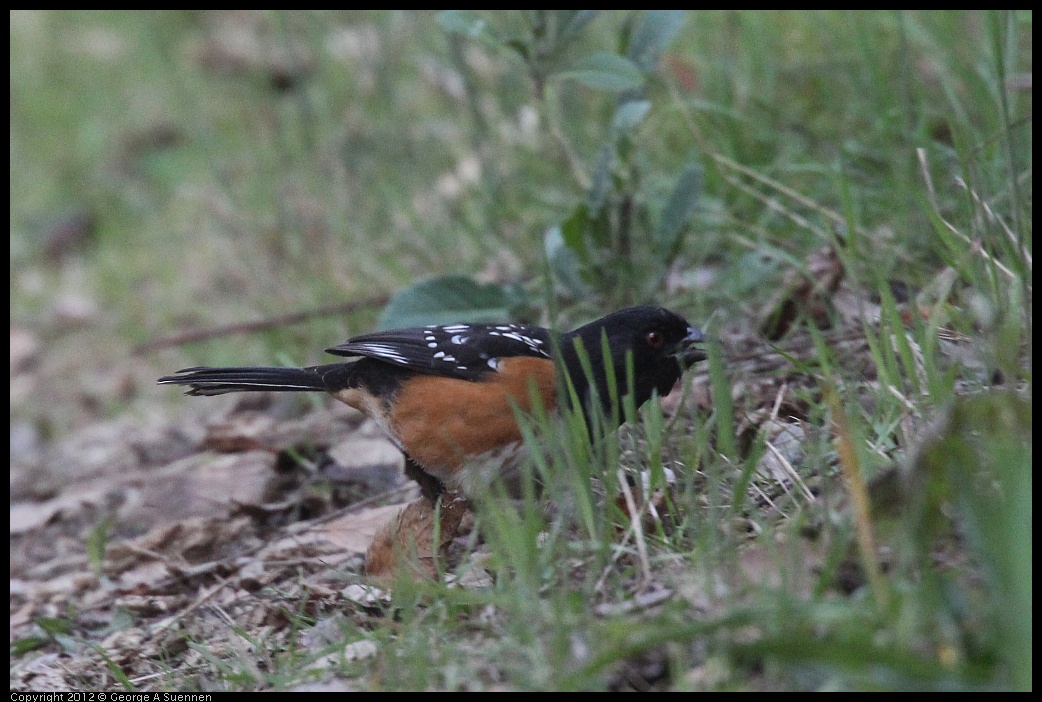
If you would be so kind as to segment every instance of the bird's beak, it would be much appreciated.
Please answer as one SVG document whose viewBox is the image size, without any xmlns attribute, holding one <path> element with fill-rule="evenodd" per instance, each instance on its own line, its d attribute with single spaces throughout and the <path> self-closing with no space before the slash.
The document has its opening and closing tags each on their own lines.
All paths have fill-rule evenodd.
<svg viewBox="0 0 1042 702">
<path fill-rule="evenodd" d="M 705 338 L 701 331 L 689 326 L 687 335 L 679 342 L 676 354 L 685 369 L 697 362 L 707 358 L 705 351 L 697 346 L 705 341 Z"/>
</svg>

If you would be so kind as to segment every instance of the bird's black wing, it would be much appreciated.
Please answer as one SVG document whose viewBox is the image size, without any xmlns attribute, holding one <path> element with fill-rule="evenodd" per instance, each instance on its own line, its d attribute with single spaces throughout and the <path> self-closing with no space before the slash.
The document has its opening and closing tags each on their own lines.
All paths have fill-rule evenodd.
<svg viewBox="0 0 1042 702">
<path fill-rule="evenodd" d="M 374 359 L 422 373 L 478 381 L 485 375 L 498 369 L 499 359 L 520 356 L 551 358 L 551 332 L 539 326 L 511 324 L 453 324 L 381 331 L 355 337 L 337 346 L 325 350 L 331 354 L 341 356 L 361 356 Z"/>
</svg>

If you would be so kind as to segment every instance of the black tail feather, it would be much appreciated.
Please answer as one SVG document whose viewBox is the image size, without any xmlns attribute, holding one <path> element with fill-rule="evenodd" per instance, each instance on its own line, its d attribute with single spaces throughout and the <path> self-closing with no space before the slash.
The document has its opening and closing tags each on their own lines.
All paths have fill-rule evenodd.
<svg viewBox="0 0 1042 702">
<path fill-rule="evenodd" d="M 330 370 L 330 365 L 305 368 L 260 367 L 228 367 L 224 368 L 202 367 L 187 368 L 179 371 L 174 375 L 158 378 L 158 384 L 190 385 L 187 395 L 206 396 L 237 392 L 262 391 L 282 391 L 293 392 L 326 391 L 325 371 Z M 335 364 L 342 368 L 346 364 Z"/>
</svg>

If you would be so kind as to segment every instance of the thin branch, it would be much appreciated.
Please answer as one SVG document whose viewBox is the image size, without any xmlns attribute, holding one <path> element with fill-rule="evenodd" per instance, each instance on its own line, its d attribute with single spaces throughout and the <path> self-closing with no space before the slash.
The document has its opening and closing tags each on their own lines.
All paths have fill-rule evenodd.
<svg viewBox="0 0 1042 702">
<path fill-rule="evenodd" d="M 389 295 L 379 295 L 362 300 L 324 307 L 243 323 L 238 323 L 205 329 L 193 330 L 143 343 L 133 348 L 135 354 L 227 336 L 252 333 L 301 323 L 317 318 L 350 313 L 360 310 L 385 305 L 389 299 Z"/>
</svg>

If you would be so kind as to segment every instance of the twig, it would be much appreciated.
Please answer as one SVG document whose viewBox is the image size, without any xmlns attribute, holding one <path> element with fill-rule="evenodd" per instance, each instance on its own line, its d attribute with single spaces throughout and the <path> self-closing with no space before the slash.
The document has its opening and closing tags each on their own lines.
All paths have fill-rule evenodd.
<svg viewBox="0 0 1042 702">
<path fill-rule="evenodd" d="M 354 312 L 363 309 L 385 305 L 389 299 L 389 295 L 379 295 L 362 300 L 324 307 L 243 323 L 239 323 L 185 332 L 137 345 L 132 352 L 136 354 L 231 335 L 253 333 L 268 329 L 298 324 L 316 318 Z"/>
<path fill-rule="evenodd" d="M 169 628 L 178 622 L 183 620 L 188 614 L 197 609 L 210 599 L 214 595 L 230 583 L 231 579 L 225 579 L 220 581 L 211 588 L 203 590 L 190 605 L 155 624 L 151 629 L 152 633 L 160 632 Z"/>
</svg>

